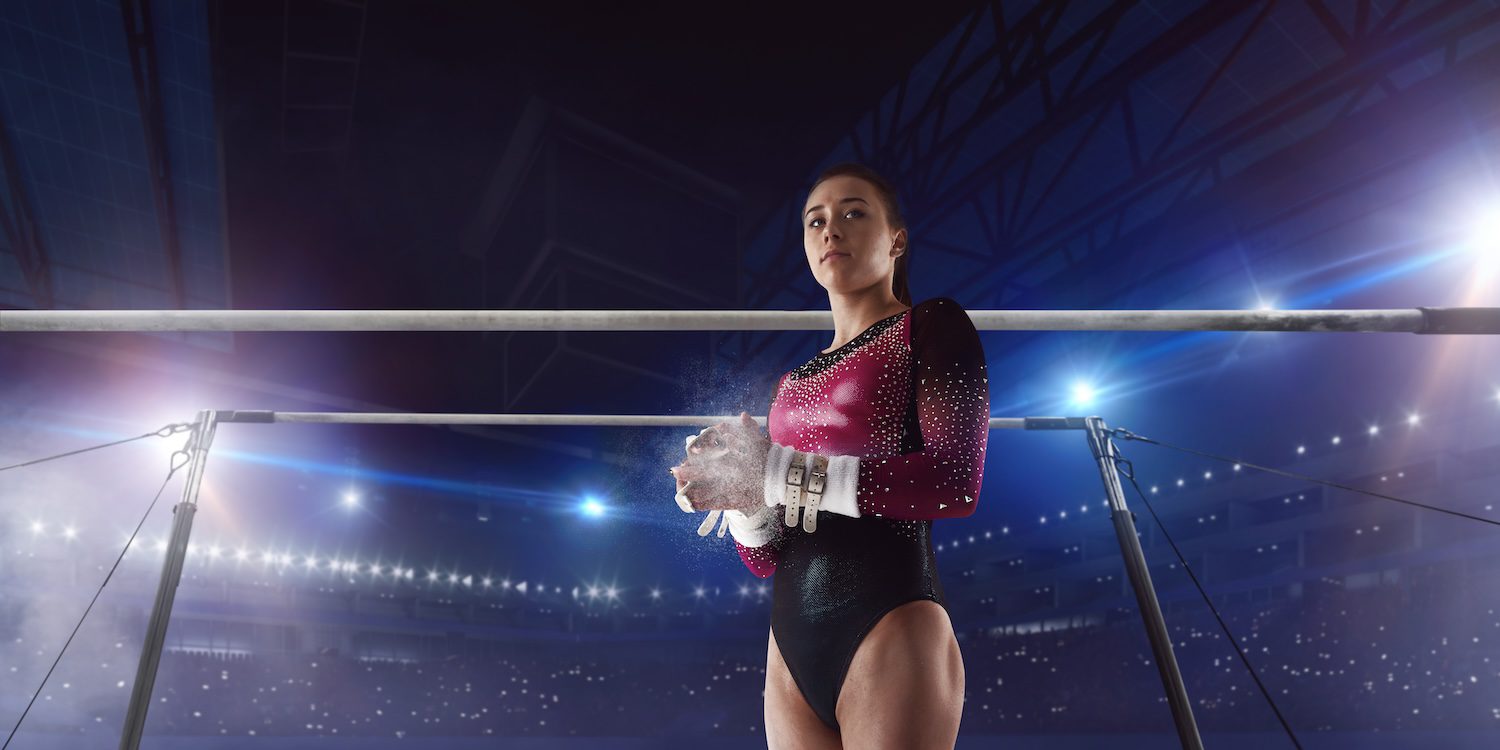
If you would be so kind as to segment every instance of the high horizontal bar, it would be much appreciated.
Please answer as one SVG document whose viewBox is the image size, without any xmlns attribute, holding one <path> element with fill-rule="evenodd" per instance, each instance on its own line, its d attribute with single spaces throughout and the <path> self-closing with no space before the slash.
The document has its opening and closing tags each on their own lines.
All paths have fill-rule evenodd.
<svg viewBox="0 0 1500 750">
<path fill-rule="evenodd" d="M 830 311 L 694 310 L 5 310 L 0 311 L 0 332 L 147 332 L 192 331 L 258 332 L 373 331 L 687 331 L 832 330 L 835 325 Z M 968 310 L 977 330 L 1383 332 L 1466 334 L 1500 334 L 1500 308 L 1420 308 L 1397 309 L 1313 310 Z"/>
<path fill-rule="evenodd" d="M 725 421 L 734 422 L 739 415 L 705 416 L 554 414 L 494 414 L 382 412 L 370 413 L 308 412 L 221 410 L 215 412 L 216 422 L 223 423 L 302 423 L 530 426 L 701 427 Z M 1021 418 L 990 418 L 990 429 L 1084 429 L 1083 417 L 1025 417 Z M 766 417 L 752 417 L 760 425 L 765 426 Z"/>
</svg>

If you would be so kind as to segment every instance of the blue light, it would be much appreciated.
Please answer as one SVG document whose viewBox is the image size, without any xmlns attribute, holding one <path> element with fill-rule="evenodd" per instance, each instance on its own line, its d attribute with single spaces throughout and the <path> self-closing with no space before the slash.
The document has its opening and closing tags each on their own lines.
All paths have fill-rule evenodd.
<svg viewBox="0 0 1500 750">
<path fill-rule="evenodd" d="M 1086 406 L 1092 404 L 1095 398 L 1095 392 L 1091 385 L 1081 381 L 1073 385 L 1072 392 L 1072 399 L 1074 404 L 1080 406 Z"/>
<path fill-rule="evenodd" d="M 583 510 L 586 515 L 597 517 L 603 516 L 605 512 L 605 506 L 594 498 L 590 497 L 585 499 L 583 506 Z"/>
</svg>

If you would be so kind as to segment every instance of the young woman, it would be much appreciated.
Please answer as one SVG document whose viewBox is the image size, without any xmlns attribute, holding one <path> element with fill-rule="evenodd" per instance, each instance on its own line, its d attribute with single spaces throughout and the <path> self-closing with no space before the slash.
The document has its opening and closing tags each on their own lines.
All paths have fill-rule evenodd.
<svg viewBox="0 0 1500 750">
<path fill-rule="evenodd" d="M 907 230 L 890 183 L 864 166 L 843 163 L 820 174 L 804 204 L 804 249 L 813 276 L 827 291 L 835 322 L 834 344 L 781 378 L 771 403 L 767 436 L 748 415 L 707 429 L 690 446 L 688 460 L 673 469 L 681 502 L 697 510 L 723 509 L 743 561 L 760 578 L 775 576 L 768 648 L 765 717 L 770 749 L 789 748 L 953 748 L 963 708 L 964 668 L 931 548 L 932 520 L 970 516 L 977 506 L 988 434 L 989 404 L 985 359 L 978 334 L 963 308 L 949 298 L 936 298 L 911 307 L 907 285 Z"/>
</svg>

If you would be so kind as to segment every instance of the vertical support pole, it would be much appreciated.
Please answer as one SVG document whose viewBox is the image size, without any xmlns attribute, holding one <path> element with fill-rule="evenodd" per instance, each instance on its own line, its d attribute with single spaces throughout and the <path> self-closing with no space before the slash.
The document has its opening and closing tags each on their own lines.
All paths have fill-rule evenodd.
<svg viewBox="0 0 1500 750">
<path fill-rule="evenodd" d="M 1084 421 L 1088 440 L 1104 483 L 1127 573 L 1136 597 L 1182 747 L 1186 750 L 1203 750 L 1202 742 L 1154 589 L 1136 531 L 1133 516 L 1127 507 L 1115 464 L 1116 454 L 1102 417 L 1087 417 Z"/>
<path fill-rule="evenodd" d="M 156 595 L 146 634 L 119 746 L 121 750 L 138 750 L 157 673 L 176 590 L 180 582 L 199 490 L 209 450 L 217 424 L 216 411 L 200 410 L 188 450 L 190 458 L 181 501 L 173 508 L 174 519 Z"/>
</svg>

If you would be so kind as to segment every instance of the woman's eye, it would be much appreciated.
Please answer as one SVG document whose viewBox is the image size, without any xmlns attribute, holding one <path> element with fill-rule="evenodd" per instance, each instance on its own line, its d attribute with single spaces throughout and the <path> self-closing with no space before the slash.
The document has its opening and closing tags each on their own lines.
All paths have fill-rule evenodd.
<svg viewBox="0 0 1500 750">
<path fill-rule="evenodd" d="M 820 219 L 815 218 L 809 222 L 809 226 L 815 228 L 819 226 Z"/>
<path fill-rule="evenodd" d="M 863 212 L 858 209 L 852 209 L 844 215 L 847 217 L 853 215 L 862 216 Z"/>
</svg>

